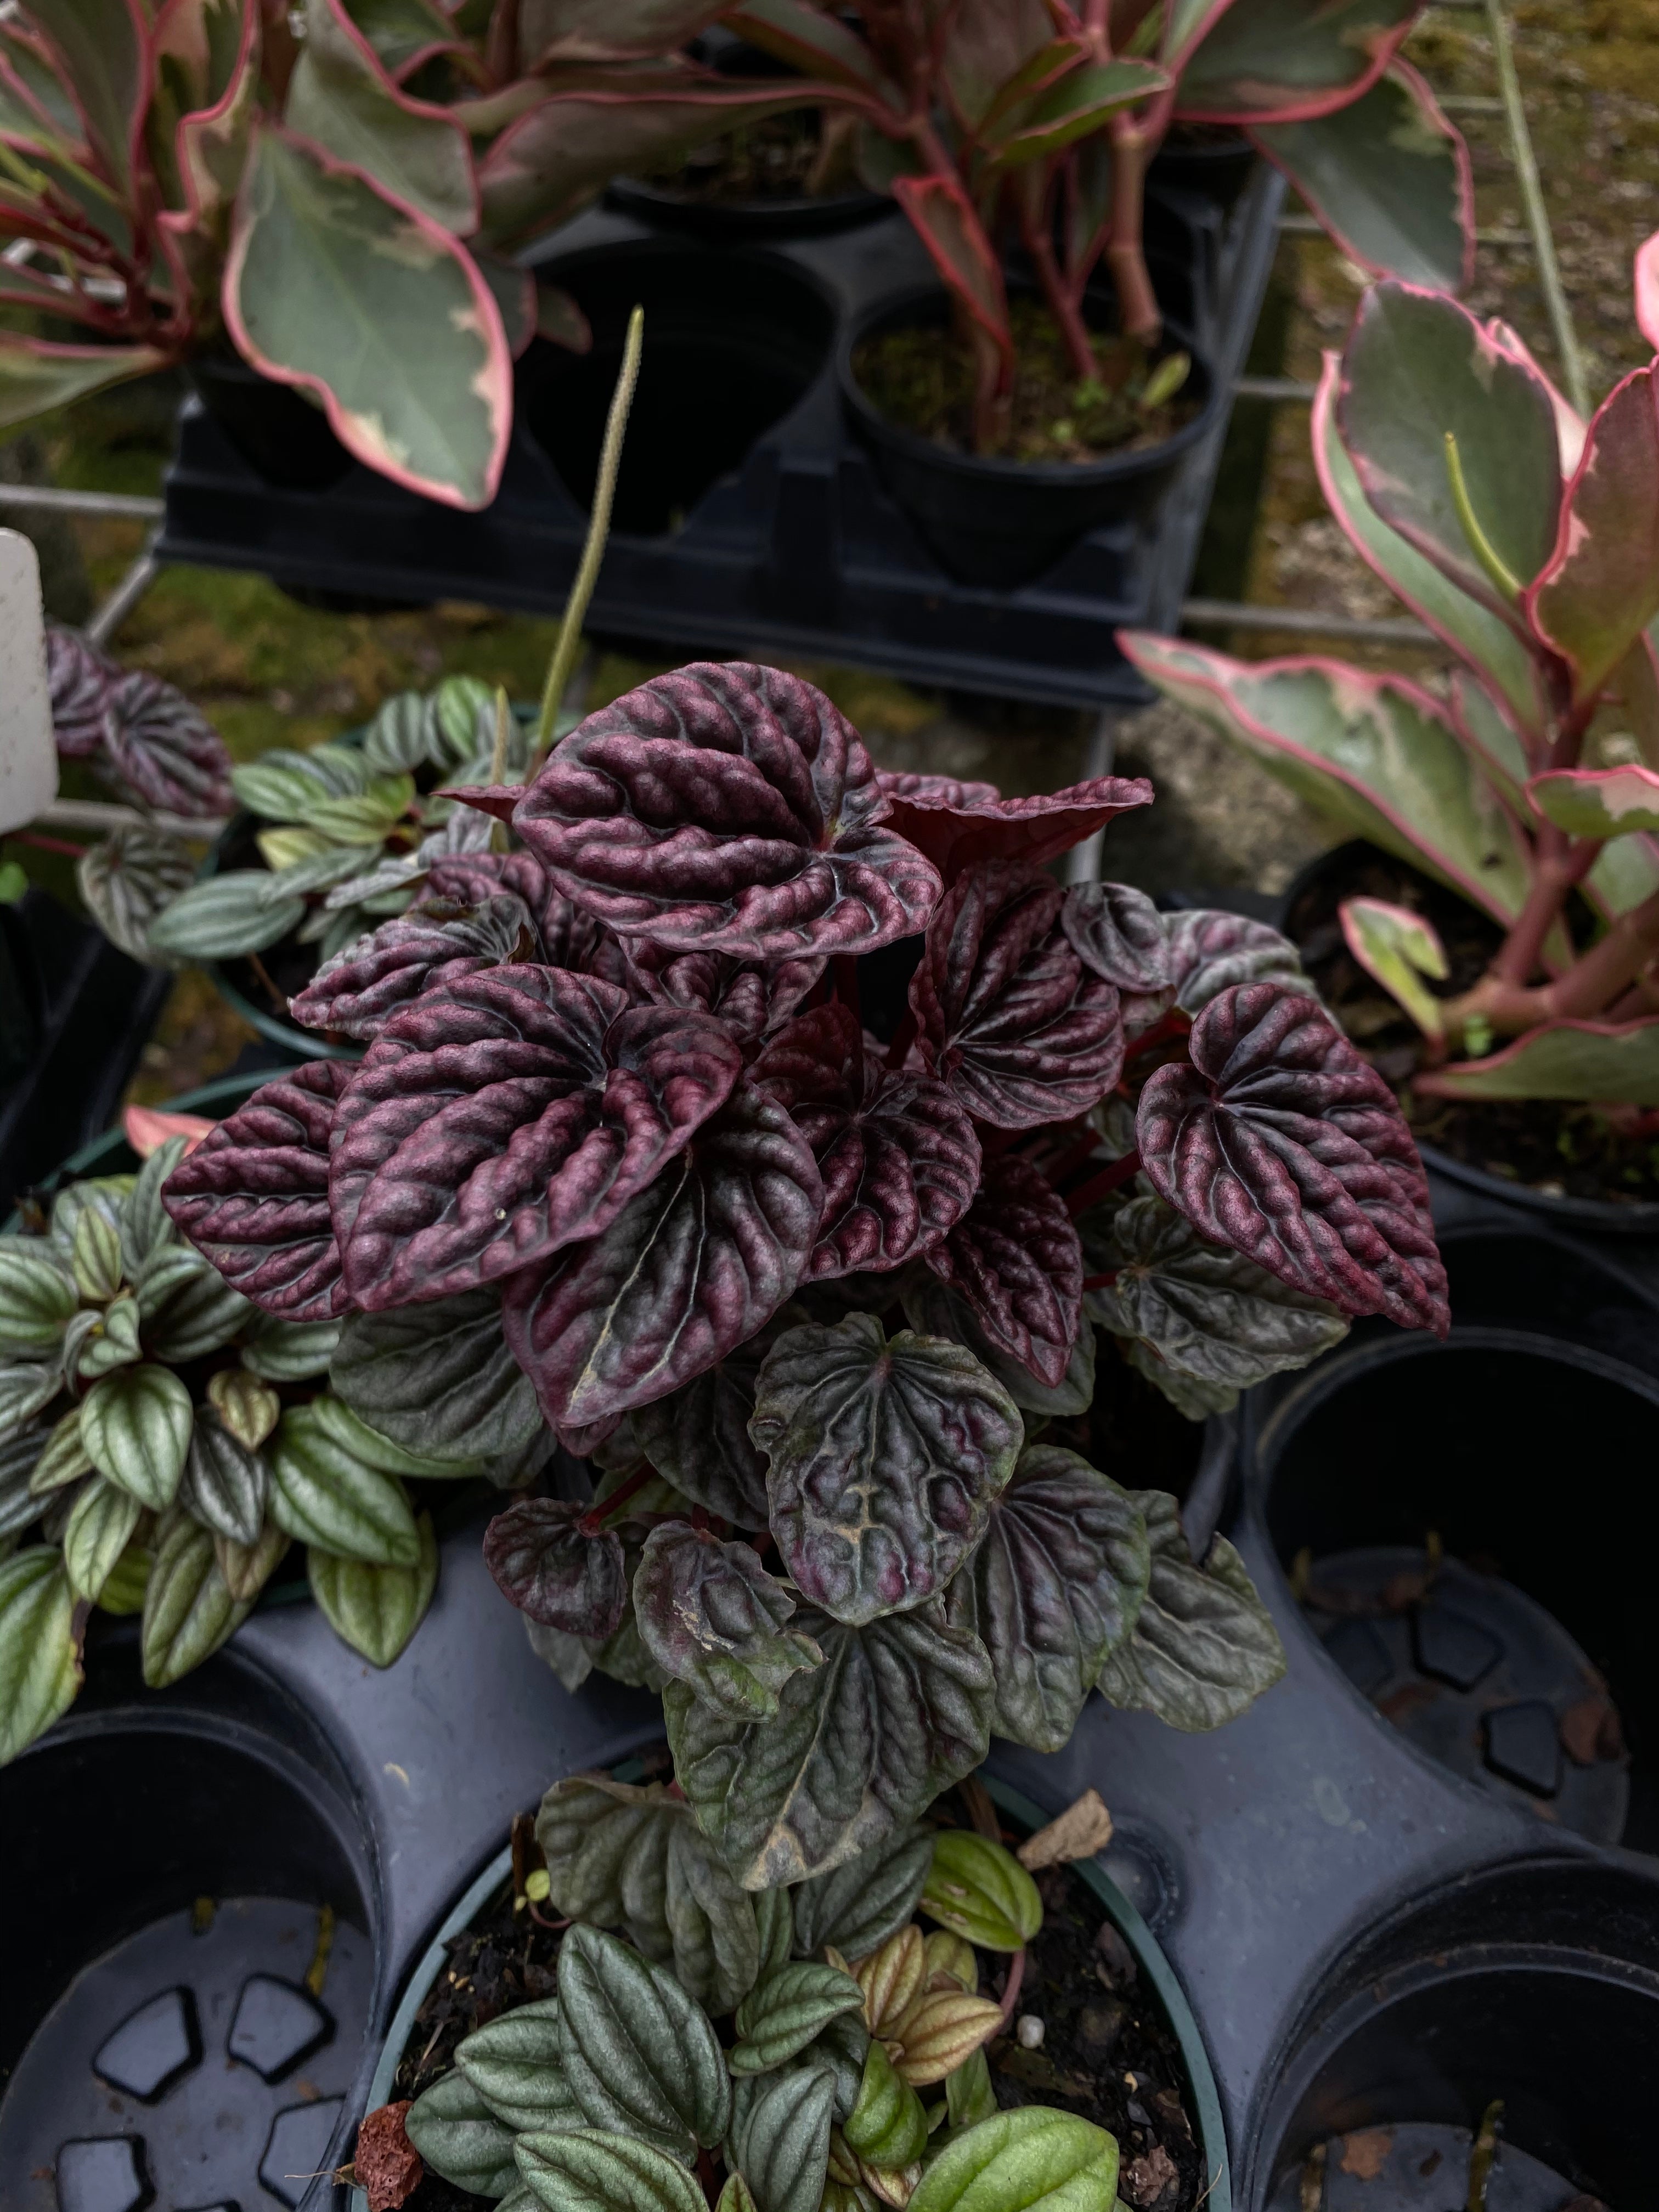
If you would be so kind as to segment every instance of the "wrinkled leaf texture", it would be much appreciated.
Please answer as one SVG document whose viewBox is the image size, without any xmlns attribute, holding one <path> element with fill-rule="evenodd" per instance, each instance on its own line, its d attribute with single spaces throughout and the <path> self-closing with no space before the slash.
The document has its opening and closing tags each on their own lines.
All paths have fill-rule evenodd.
<svg viewBox="0 0 1659 2212">
<path fill-rule="evenodd" d="M 1082 1249 L 1066 1206 L 1036 1168 L 1013 1154 L 1000 1154 L 986 1162 L 975 1201 L 963 1220 L 924 1256 L 932 1272 L 962 1298 L 989 1342 L 1050 1389 L 1062 1384 L 1082 1326 Z"/>
<path fill-rule="evenodd" d="M 509 894 L 499 894 L 477 905 L 462 908 L 422 905 L 383 923 L 367 937 L 321 964 L 307 987 L 289 1002 L 292 1017 L 304 1026 L 367 1041 L 377 1036 L 392 1015 L 429 991 L 441 989 L 468 975 L 530 957 L 540 943 L 524 903 Z"/>
<path fill-rule="evenodd" d="M 706 1704 L 741 1719 L 765 1717 L 776 1711 L 778 1690 L 792 1674 L 822 1662 L 817 1645 L 787 1626 L 796 1610 L 793 1597 L 764 1567 L 752 1547 L 677 1522 L 653 1528 L 646 1540 L 634 1583 L 635 1615 L 642 1640 L 665 1674 L 686 1682 Z"/>
<path fill-rule="evenodd" d="M 628 1599 L 623 1545 L 615 1532 L 587 1526 L 588 1506 L 540 1497 L 520 1501 L 490 1520 L 483 1538 L 483 1556 L 491 1576 L 509 1601 L 534 1621 L 567 1634 L 604 1641 L 620 1626 Z"/>
<path fill-rule="evenodd" d="M 948 883 L 966 867 L 989 860 L 1013 860 L 1037 869 L 1103 828 L 1118 814 L 1152 803 L 1153 787 L 1146 779 L 1108 777 L 1090 780 L 1052 793 L 1004 799 L 993 785 L 932 775 L 878 774 L 878 781 L 891 808 L 890 826 L 927 856 Z"/>
</svg>

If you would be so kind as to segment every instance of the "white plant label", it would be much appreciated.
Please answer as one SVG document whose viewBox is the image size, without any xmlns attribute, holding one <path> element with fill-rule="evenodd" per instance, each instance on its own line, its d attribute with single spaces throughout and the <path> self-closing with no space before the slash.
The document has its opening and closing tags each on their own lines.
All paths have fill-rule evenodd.
<svg viewBox="0 0 1659 2212">
<path fill-rule="evenodd" d="M 58 795 L 59 778 L 46 673 L 41 592 L 37 555 L 31 542 L 18 532 L 0 527 L 0 835 L 33 822 Z"/>
</svg>

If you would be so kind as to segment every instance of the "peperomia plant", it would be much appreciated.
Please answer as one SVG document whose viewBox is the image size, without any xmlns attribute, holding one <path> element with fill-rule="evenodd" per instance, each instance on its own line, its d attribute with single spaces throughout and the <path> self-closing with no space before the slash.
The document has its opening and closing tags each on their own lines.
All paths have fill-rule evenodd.
<svg viewBox="0 0 1659 2212">
<path fill-rule="evenodd" d="M 993 451 L 1003 437 L 1012 386 L 1016 342 L 1003 266 L 1003 244 L 1017 239 L 1079 380 L 1096 386 L 1103 375 L 1085 307 L 1103 262 L 1115 291 L 1121 327 L 1131 338 L 1155 343 L 1163 321 L 1141 236 L 1146 170 L 1172 125 L 1232 125 L 1283 169 L 1347 253 L 1366 267 L 1456 290 L 1472 270 L 1473 222 L 1468 157 L 1461 138 L 1398 49 L 1423 9 L 1412 0 L 1377 0 L 1334 9 L 1315 0 L 975 0 L 930 11 L 886 0 L 854 0 L 861 39 L 828 0 L 739 0 L 723 19 L 748 40 L 835 87 L 829 106 L 859 125 L 865 173 L 896 196 L 950 290 L 978 361 L 975 447 Z"/>
<path fill-rule="evenodd" d="M 1012 2027 L 1029 1944 L 1042 1929 L 1044 1902 L 1027 1869 L 994 1838 L 963 1828 L 906 1829 L 829 1873 L 753 1898 L 738 1885 L 685 1807 L 661 1789 L 580 1778 L 557 1784 L 543 1800 L 515 1909 L 533 1911 L 539 1896 L 560 1913 L 556 1994 L 514 2006 L 461 2039 L 453 2065 L 416 2097 L 370 2114 L 358 2139 L 356 2166 L 374 2212 L 392 2212 L 428 2168 L 457 2187 L 501 2200 L 514 2212 L 582 2212 L 599 2201 L 646 2212 L 951 2212 L 966 2192 L 988 2212 L 1020 2212 L 1059 2197 L 1079 2212 L 1113 2212 L 1121 2150 L 1115 2136 L 1074 2112 L 1023 2101 L 1000 2107 L 985 2047 Z"/>
<path fill-rule="evenodd" d="M 1330 507 L 1361 556 L 1457 656 L 1446 697 L 1411 682 L 1310 657 L 1247 665 L 1188 643 L 1126 635 L 1124 647 L 1151 680 L 1327 812 L 1448 886 L 1502 929 L 1486 973 L 1447 994 L 1448 956 L 1428 917 L 1391 900 L 1351 898 L 1340 917 L 1352 955 L 1415 1021 L 1424 1038 L 1419 1091 L 1455 1100 L 1541 1098 L 1659 1104 L 1659 696 L 1653 628 L 1659 606 L 1659 363 L 1625 377 L 1586 425 L 1571 412 L 1511 330 L 1412 287 L 1386 283 L 1366 294 L 1343 354 L 1328 356 L 1313 422 L 1314 450 Z M 1659 345 L 1659 314 L 1648 308 L 1644 333 Z"/>
<path fill-rule="evenodd" d="M 428 0 L 385 11 L 353 0 L 310 0 L 292 12 L 253 0 L 172 0 L 155 12 L 137 0 L 31 0 L 0 24 L 0 234 L 25 246 L 0 262 L 0 305 L 79 327 L 83 343 L 0 329 L 0 425 L 16 423 L 117 381 L 230 347 L 251 365 L 316 399 L 347 448 L 365 464 L 447 504 L 477 508 L 495 496 L 512 427 L 513 360 L 540 332 L 581 349 L 589 336 L 575 303 L 514 264 L 513 252 L 574 212 L 618 170 L 695 143 L 729 118 L 760 115 L 811 100 L 811 86 L 732 82 L 684 59 L 676 50 L 720 12 L 703 0 L 621 0 L 566 9 L 502 0 L 451 14 Z"/>
<path fill-rule="evenodd" d="M 317 945 L 325 963 L 384 917 L 403 912 L 438 862 L 489 848 L 491 825 L 477 813 L 434 793 L 446 776 L 489 774 L 496 715 L 495 695 L 477 678 L 450 678 L 428 695 L 398 693 L 379 709 L 360 745 L 331 742 L 299 752 L 277 748 L 228 772 L 230 792 L 265 826 L 255 834 L 263 867 L 224 869 L 177 892 L 149 926 L 150 951 L 176 960 L 206 960 L 261 953 L 287 937 Z M 529 738 L 514 717 L 507 724 L 506 762 L 523 772 Z"/>
<path fill-rule="evenodd" d="M 1087 1457 L 1100 1327 L 1191 1411 L 1312 1356 L 1358 1313 L 1444 1331 L 1447 1305 L 1420 1165 L 1392 1095 L 1310 994 L 1285 939 L 1229 914 L 1165 916 L 1123 886 L 1060 888 L 1043 865 L 1152 793 L 1146 782 L 1105 778 L 1027 800 L 931 777 L 883 777 L 833 702 L 794 675 L 742 663 L 682 668 L 587 716 L 530 781 L 467 794 L 523 842 L 434 869 L 422 903 L 336 957 L 293 1010 L 371 1040 L 361 1065 L 315 1061 L 257 1095 L 174 1170 L 164 1203 L 226 1279 L 276 1319 L 342 1324 L 332 1387 L 369 1426 L 412 1450 L 484 1455 L 550 1430 L 607 1473 L 600 1498 L 526 1497 L 491 1524 L 486 1557 L 568 1682 L 599 1668 L 663 1689 L 680 1787 L 745 1887 L 804 1880 L 899 1830 L 983 1757 L 992 1730 L 1050 1748 L 1064 1742 L 1091 1686 L 1194 1728 L 1237 1712 L 1283 1666 L 1275 1632 L 1224 1540 L 1193 1559 L 1169 1494 L 1125 1488 Z M 904 945 L 915 969 L 902 1009 L 877 997 Z"/>
<path fill-rule="evenodd" d="M 166 1181 L 211 1125 L 179 1116 L 132 1113 L 127 1125 L 136 1149 L 151 1148 L 139 1171 L 69 1183 L 27 1233 L 0 1235 L 0 1763 L 14 1756 L 67 1709 L 79 1689 L 88 1613 L 139 1614 L 143 1676 L 153 1688 L 173 1682 L 214 1652 L 242 1621 L 295 1540 L 306 1545 L 310 1590 L 340 1637 L 378 1666 L 391 1663 L 421 1620 L 434 1589 L 439 1563 L 430 1515 L 410 1504 L 406 1479 L 477 1475 L 521 1481 L 527 1466 L 520 1455 L 495 1465 L 410 1451 L 370 1430 L 325 1383 L 339 1326 L 327 1320 L 271 1318 L 238 1292 L 179 1237 L 160 1199 Z M 268 1085 L 264 1115 L 276 1115 L 289 1084 Z"/>
</svg>

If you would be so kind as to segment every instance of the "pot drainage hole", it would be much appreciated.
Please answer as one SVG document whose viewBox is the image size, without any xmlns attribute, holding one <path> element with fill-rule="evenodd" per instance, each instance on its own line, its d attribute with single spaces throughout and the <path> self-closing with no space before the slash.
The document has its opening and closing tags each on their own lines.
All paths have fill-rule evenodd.
<svg viewBox="0 0 1659 2212">
<path fill-rule="evenodd" d="M 0 2201 L 25 2212 L 252 2212 L 259 2203 L 296 2208 L 326 2165 L 368 2015 L 372 1979 L 371 1948 L 363 1936 L 313 1905 L 254 1897 L 198 1904 L 143 1928 L 83 1970 L 42 2023 L 13 2069 L 0 2110 Z"/>
</svg>

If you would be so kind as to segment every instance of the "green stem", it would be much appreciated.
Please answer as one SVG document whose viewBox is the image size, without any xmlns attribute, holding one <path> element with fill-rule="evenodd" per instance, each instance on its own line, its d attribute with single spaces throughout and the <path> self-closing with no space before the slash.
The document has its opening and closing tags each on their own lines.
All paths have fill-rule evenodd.
<svg viewBox="0 0 1659 2212">
<path fill-rule="evenodd" d="M 1522 580 L 1512 573 L 1486 536 L 1473 507 L 1455 434 L 1449 429 L 1443 434 L 1447 471 L 1455 509 L 1469 545 L 1487 578 L 1511 605 L 1518 601 L 1522 588 Z"/>
<path fill-rule="evenodd" d="M 629 319 L 620 371 L 612 398 L 602 447 L 588 531 L 579 568 L 566 606 L 560 635 L 546 677 L 533 750 L 535 758 L 544 753 L 550 743 L 561 702 L 579 650 L 582 624 L 597 580 L 605 545 L 625 430 L 639 372 L 643 341 L 643 308 L 636 305 Z"/>
</svg>

